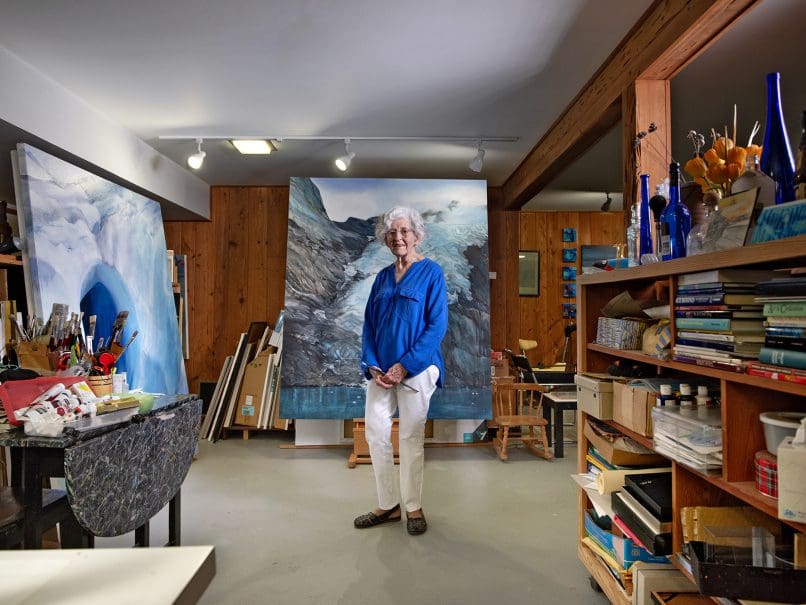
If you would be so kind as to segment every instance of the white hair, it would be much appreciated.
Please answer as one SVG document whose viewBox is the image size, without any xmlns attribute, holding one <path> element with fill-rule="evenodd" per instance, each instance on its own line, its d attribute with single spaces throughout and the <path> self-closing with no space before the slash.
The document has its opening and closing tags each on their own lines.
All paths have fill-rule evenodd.
<svg viewBox="0 0 806 605">
<path fill-rule="evenodd" d="M 375 233 L 377 239 L 384 240 L 387 234 L 391 229 L 392 224 L 395 220 L 404 219 L 408 220 L 417 238 L 418 242 L 424 241 L 426 237 L 426 227 L 420 212 L 410 207 L 398 206 L 391 209 L 381 216 L 379 218 L 376 224 Z"/>
</svg>

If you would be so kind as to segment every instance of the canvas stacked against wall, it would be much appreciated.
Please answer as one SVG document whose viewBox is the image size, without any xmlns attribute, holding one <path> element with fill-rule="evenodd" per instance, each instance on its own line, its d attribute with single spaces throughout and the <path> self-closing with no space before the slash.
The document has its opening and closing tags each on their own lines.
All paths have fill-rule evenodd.
<svg viewBox="0 0 806 605">
<path fill-rule="evenodd" d="M 281 311 L 273 330 L 264 322 L 252 322 L 246 332 L 242 333 L 234 354 L 226 358 L 213 394 L 199 436 L 215 443 L 224 428 L 255 429 L 288 429 L 288 420 L 279 418 L 279 408 L 280 374 L 282 362 L 284 311 Z"/>
</svg>

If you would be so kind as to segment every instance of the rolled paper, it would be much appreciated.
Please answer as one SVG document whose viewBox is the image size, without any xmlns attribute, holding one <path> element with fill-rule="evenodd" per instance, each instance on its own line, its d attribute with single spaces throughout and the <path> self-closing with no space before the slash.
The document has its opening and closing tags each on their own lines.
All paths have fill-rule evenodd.
<svg viewBox="0 0 806 605">
<path fill-rule="evenodd" d="M 596 478 L 596 483 L 597 491 L 603 495 L 618 491 L 624 486 L 626 475 L 664 472 L 671 472 L 671 467 L 663 467 L 661 468 L 644 468 L 624 470 L 603 470 Z"/>
</svg>

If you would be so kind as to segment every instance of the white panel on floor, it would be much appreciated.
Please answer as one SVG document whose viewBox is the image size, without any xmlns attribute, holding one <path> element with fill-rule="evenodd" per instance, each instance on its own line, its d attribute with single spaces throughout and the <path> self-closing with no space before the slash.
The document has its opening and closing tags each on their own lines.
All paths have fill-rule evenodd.
<svg viewBox="0 0 806 605">
<path fill-rule="evenodd" d="M 306 445 L 337 445 L 347 443 L 351 443 L 353 439 L 344 437 L 344 421 L 328 419 L 324 420 L 310 420 L 298 419 L 294 421 L 295 427 L 295 445 L 299 446 Z"/>
</svg>

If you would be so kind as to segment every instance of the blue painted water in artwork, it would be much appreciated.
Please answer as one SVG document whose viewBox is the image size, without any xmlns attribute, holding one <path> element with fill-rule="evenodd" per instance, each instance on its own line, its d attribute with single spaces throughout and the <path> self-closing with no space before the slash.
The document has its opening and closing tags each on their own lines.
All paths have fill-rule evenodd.
<svg viewBox="0 0 806 605">
<path fill-rule="evenodd" d="M 138 335 L 120 361 L 119 371 L 126 371 L 129 384 L 149 392 L 171 394 L 187 392 L 187 382 L 179 342 L 179 333 L 166 254 L 166 246 L 159 204 L 137 193 L 88 172 L 27 144 L 18 144 L 17 149 L 20 183 L 19 200 L 20 222 L 26 244 L 25 251 L 27 289 L 30 293 L 29 307 L 46 320 L 54 303 L 68 304 L 70 312 L 85 311 L 85 327 L 90 313 L 98 315 L 96 339 L 110 336 L 114 318 L 119 311 L 127 310 L 130 314 L 120 342 L 125 344 L 137 329 Z"/>
<path fill-rule="evenodd" d="M 366 391 L 363 387 L 282 387 L 280 398 L 283 409 L 294 409 L 299 418 L 335 419 L 344 419 L 361 418 L 365 416 L 364 408 Z M 491 419 L 491 388 L 454 387 L 438 389 L 432 397 L 428 417 L 434 419 Z"/>
</svg>

